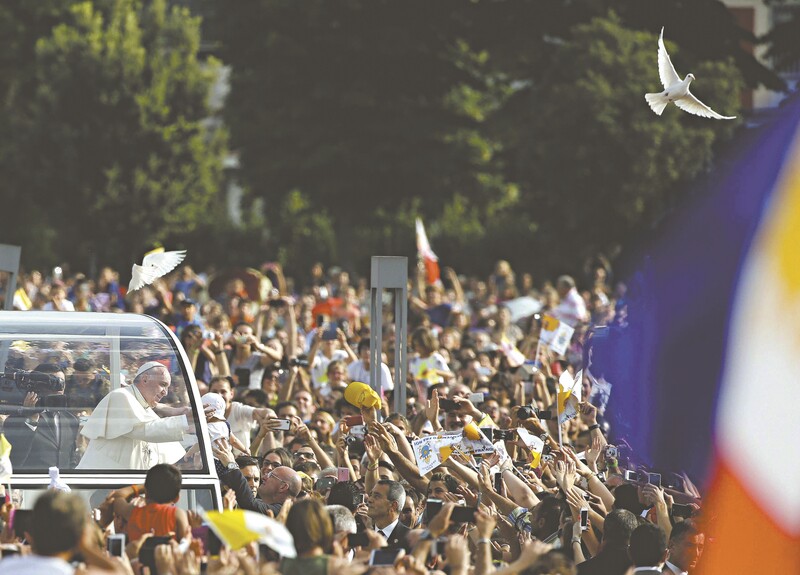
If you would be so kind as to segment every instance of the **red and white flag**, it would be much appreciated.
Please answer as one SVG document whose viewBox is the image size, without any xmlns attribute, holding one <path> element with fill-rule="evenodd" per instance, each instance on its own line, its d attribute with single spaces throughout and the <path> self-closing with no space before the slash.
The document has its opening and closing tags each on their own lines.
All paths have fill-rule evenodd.
<svg viewBox="0 0 800 575">
<path fill-rule="evenodd" d="M 426 275 L 426 283 L 430 285 L 440 283 L 440 273 L 438 261 L 438 257 L 433 251 L 428 240 L 422 220 L 419 218 L 416 219 L 416 239 L 418 256 L 424 263 Z"/>
</svg>

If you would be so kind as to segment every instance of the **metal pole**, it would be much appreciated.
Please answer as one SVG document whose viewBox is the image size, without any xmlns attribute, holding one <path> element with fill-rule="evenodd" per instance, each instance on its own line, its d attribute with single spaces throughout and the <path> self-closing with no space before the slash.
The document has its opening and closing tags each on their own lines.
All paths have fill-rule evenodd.
<svg viewBox="0 0 800 575">
<path fill-rule="evenodd" d="M 394 411 L 405 415 L 407 411 L 407 392 L 406 383 L 408 366 L 407 359 L 407 297 L 407 281 L 401 289 L 395 289 L 395 349 L 394 374 L 395 378 L 394 397 Z"/>
<path fill-rule="evenodd" d="M 407 368 L 406 348 L 407 316 L 407 300 L 408 262 L 406 257 L 386 256 L 373 256 L 371 262 L 371 314 L 370 323 L 371 327 L 370 342 L 370 386 L 380 394 L 382 389 L 381 360 L 382 345 L 383 311 L 382 299 L 384 290 L 391 290 L 394 296 L 395 354 L 395 374 L 394 411 L 405 414 L 406 407 L 406 392 L 405 383 Z"/>
<path fill-rule="evenodd" d="M 370 320 L 371 324 L 370 335 L 370 385 L 378 394 L 382 396 L 381 368 L 381 362 L 383 310 L 382 301 L 383 286 L 379 284 L 371 286 L 371 316 Z"/>
<path fill-rule="evenodd" d="M 9 276 L 5 292 L 5 310 L 13 310 L 13 298 L 16 291 L 16 283 L 19 270 L 19 266 L 21 251 L 21 247 L 12 245 L 0 244 L 0 271 L 8 272 Z"/>
</svg>

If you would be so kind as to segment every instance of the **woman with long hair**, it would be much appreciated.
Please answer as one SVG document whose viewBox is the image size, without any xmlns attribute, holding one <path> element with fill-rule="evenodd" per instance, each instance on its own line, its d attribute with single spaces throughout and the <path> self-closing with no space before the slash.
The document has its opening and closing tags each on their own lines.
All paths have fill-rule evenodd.
<svg viewBox="0 0 800 575">
<path fill-rule="evenodd" d="M 312 423 L 311 427 L 316 430 L 318 443 L 333 446 L 335 445 L 332 438 L 336 422 L 331 414 L 325 411 L 318 409 L 314 414 L 312 418 Z"/>
<path fill-rule="evenodd" d="M 328 563 L 332 552 L 333 534 L 333 526 L 329 515 L 323 504 L 315 499 L 303 499 L 295 502 L 287 516 L 286 526 L 293 538 L 297 554 L 297 558 L 283 558 L 280 567 L 280 574 L 285 575 L 328 575 Z"/>
</svg>

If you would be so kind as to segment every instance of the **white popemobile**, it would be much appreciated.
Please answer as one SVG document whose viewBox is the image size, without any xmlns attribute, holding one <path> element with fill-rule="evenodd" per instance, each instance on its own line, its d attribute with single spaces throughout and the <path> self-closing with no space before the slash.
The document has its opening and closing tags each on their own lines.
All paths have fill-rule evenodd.
<svg viewBox="0 0 800 575">
<path fill-rule="evenodd" d="M 4 435 L 12 443 L 11 460 L 14 465 L 10 486 L 12 499 L 24 508 L 31 508 L 38 494 L 50 484 L 49 466 L 60 466 L 60 480 L 83 497 L 94 510 L 112 489 L 144 482 L 147 469 L 158 462 L 175 463 L 183 473 L 183 488 L 178 505 L 189 510 L 221 509 L 220 488 L 211 453 L 199 392 L 189 361 L 175 334 L 166 326 L 152 317 L 135 314 L 0 311 L 0 418 L 4 423 Z"/>
</svg>

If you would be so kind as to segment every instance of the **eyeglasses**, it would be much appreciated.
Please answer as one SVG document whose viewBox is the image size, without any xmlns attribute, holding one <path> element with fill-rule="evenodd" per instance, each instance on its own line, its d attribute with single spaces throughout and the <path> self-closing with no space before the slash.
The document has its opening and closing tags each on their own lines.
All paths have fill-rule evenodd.
<svg viewBox="0 0 800 575">
<path fill-rule="evenodd" d="M 279 481 L 287 485 L 288 487 L 288 482 L 282 479 L 278 476 L 276 475 L 275 471 L 273 471 L 269 473 L 266 478 L 268 479 L 272 477 L 276 478 Z"/>
<path fill-rule="evenodd" d="M 267 460 L 265 460 L 262 464 L 262 468 L 275 468 L 281 466 L 281 463 Z"/>
<path fill-rule="evenodd" d="M 304 452 L 296 452 L 295 455 L 296 458 L 301 457 L 307 459 L 313 459 L 314 457 L 313 451 L 312 453 Z"/>
</svg>

